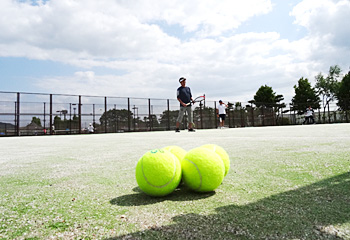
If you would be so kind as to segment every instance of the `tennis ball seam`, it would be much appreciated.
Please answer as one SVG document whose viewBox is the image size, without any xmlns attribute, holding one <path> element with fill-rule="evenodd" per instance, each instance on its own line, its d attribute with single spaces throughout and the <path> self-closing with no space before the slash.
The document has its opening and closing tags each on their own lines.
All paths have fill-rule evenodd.
<svg viewBox="0 0 350 240">
<path fill-rule="evenodd" d="M 141 161 L 141 167 L 143 176 L 146 182 L 151 186 L 157 188 L 161 188 L 165 187 L 171 183 L 175 177 L 176 175 L 176 160 L 178 160 L 173 157 L 176 157 L 172 155 L 171 157 L 173 158 L 174 162 L 174 169 L 173 176 L 170 180 L 170 181 L 165 184 L 160 186 L 154 185 L 148 181 L 148 180 L 144 172 L 143 163 L 143 158 Z"/>
<path fill-rule="evenodd" d="M 189 162 L 195 166 L 199 175 L 200 179 L 200 183 L 198 188 L 197 188 L 193 190 L 198 190 L 196 191 L 200 190 L 200 189 L 202 186 L 202 176 L 198 167 L 195 163 L 185 158 L 183 159 Z"/>
</svg>

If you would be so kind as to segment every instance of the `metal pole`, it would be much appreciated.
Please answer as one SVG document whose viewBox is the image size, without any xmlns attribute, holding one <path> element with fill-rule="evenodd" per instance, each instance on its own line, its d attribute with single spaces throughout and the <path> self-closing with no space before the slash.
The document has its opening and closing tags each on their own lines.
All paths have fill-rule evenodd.
<svg viewBox="0 0 350 240">
<path fill-rule="evenodd" d="M 79 95 L 78 111 L 78 120 L 79 134 L 83 133 L 81 131 L 82 126 L 81 121 L 82 121 L 81 114 L 81 104 L 82 106 L 81 101 L 81 96 Z"/>
<path fill-rule="evenodd" d="M 148 99 L 149 113 L 149 125 L 150 129 L 149 129 L 151 132 L 153 127 L 152 126 L 151 111 L 151 101 L 152 100 Z"/>
<path fill-rule="evenodd" d="M 218 123 L 217 118 L 216 108 L 217 110 L 216 105 L 216 101 L 214 101 L 214 123 L 215 123 L 214 127 L 217 128 L 218 128 L 218 124 L 217 126 Z"/>
<path fill-rule="evenodd" d="M 252 105 L 252 102 L 251 104 L 252 118 L 252 126 L 255 126 L 254 115 L 254 109 Z"/>
<path fill-rule="evenodd" d="M 200 117 L 201 125 L 201 129 L 203 129 L 203 118 L 202 109 L 202 105 L 203 105 L 201 101 L 200 103 Z"/>
<path fill-rule="evenodd" d="M 131 131 L 130 114 L 130 98 L 127 99 L 128 107 L 128 131 Z"/>
<path fill-rule="evenodd" d="M 16 106 L 17 113 L 16 111 L 17 118 L 17 122 L 16 126 L 17 136 L 20 136 L 20 94 L 18 91 L 17 96 L 17 108 Z"/>
<path fill-rule="evenodd" d="M 167 130 L 170 130 L 170 106 L 169 99 L 167 99 L 167 123 L 168 125 Z"/>
<path fill-rule="evenodd" d="M 46 104 L 44 101 L 44 121 L 43 119 L 44 125 L 44 129 L 46 135 Z"/>
<path fill-rule="evenodd" d="M 71 135 L 72 127 L 72 120 L 71 109 L 71 105 L 72 105 L 70 102 L 70 112 L 69 110 L 70 113 L 69 114 L 70 118 L 69 116 L 70 120 L 68 121 L 70 121 L 69 125 L 70 133 Z"/>
<path fill-rule="evenodd" d="M 107 119 L 108 121 L 107 112 L 107 97 L 104 98 L 105 101 L 104 102 L 105 116 L 105 133 L 107 133 L 108 132 L 107 127 Z"/>
<path fill-rule="evenodd" d="M 93 104 L 93 126 L 95 130 L 95 105 L 95 104 Z M 93 131 L 95 132 L 97 131 Z"/>
<path fill-rule="evenodd" d="M 14 109 L 15 107 L 14 115 L 15 119 L 14 120 L 14 125 L 17 126 L 17 101 L 13 102 L 15 103 Z M 15 127 L 15 133 L 13 134 L 17 135 L 17 127 Z"/>
<path fill-rule="evenodd" d="M 117 128 L 116 117 L 117 119 L 116 112 L 116 104 L 114 104 L 113 117 L 114 132 L 116 133 L 117 132 Z"/>
<path fill-rule="evenodd" d="M 52 119 L 53 105 L 52 107 L 53 101 L 53 97 L 51 93 L 50 96 L 50 123 L 49 121 L 50 127 L 50 135 L 51 135 L 55 134 L 53 132 L 53 123 Z"/>
<path fill-rule="evenodd" d="M 136 106 L 134 105 L 133 109 L 132 107 L 133 111 L 133 126 L 135 132 L 136 130 L 136 122 L 135 118 L 136 114 L 135 115 Z"/>
</svg>

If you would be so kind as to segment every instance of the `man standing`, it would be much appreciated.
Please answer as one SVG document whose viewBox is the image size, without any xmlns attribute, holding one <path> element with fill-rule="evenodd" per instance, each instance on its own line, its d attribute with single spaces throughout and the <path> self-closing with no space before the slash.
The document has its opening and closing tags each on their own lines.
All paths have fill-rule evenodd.
<svg viewBox="0 0 350 240">
<path fill-rule="evenodd" d="M 220 124 L 219 128 L 224 128 L 224 124 L 226 115 L 226 108 L 229 106 L 221 101 L 223 100 L 219 100 L 219 105 L 217 110 L 217 114 L 220 120 Z"/>
<path fill-rule="evenodd" d="M 181 85 L 177 90 L 177 98 L 180 103 L 180 109 L 176 124 L 176 128 L 175 132 L 180 132 L 179 128 L 183 118 L 185 112 L 187 112 L 189 125 L 188 123 L 188 131 L 192 132 L 196 131 L 191 127 L 193 126 L 192 119 L 192 111 L 191 104 L 193 100 L 190 88 L 186 86 L 186 78 L 182 77 L 179 80 L 179 81 Z"/>
<path fill-rule="evenodd" d="M 90 123 L 88 129 L 89 134 L 90 133 L 94 133 L 94 128 L 92 124 L 93 123 Z"/>
<path fill-rule="evenodd" d="M 315 123 L 313 115 L 314 114 L 314 110 L 313 110 L 310 105 L 306 110 L 305 117 L 305 119 L 303 123 L 304 125 L 305 123 L 308 124 L 310 123 L 310 119 L 312 124 L 314 124 Z"/>
</svg>

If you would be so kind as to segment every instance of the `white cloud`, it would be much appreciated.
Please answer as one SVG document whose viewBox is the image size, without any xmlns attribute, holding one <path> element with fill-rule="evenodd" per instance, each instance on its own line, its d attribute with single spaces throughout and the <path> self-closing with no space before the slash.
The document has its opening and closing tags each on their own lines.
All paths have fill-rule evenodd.
<svg viewBox="0 0 350 240">
<path fill-rule="evenodd" d="M 165 21 L 169 24 L 179 24 L 184 27 L 184 31 L 196 31 L 203 35 L 218 35 L 223 32 L 237 28 L 242 22 L 255 15 L 267 13 L 271 8 L 270 1 L 252 0 L 243 2 L 239 1 L 225 1 L 220 4 L 213 0 L 184 2 L 180 1 L 124 1 L 116 2 L 111 0 L 95 1 L 89 0 L 83 1 L 61 0 L 51 0 L 46 3 L 33 6 L 27 3 L 20 3 L 9 0 L 3 0 L 0 4 L 0 13 L 1 17 L 0 28 L 0 46 L 2 50 L 6 50 L 8 46 L 26 46 L 33 48 L 32 52 L 33 58 L 39 58 L 43 55 L 34 50 L 38 48 L 53 53 L 70 51 L 76 54 L 78 59 L 84 57 L 108 59 L 113 58 L 154 58 L 154 55 L 161 55 L 178 47 L 180 40 L 165 34 L 157 25 L 152 23 L 156 21 Z M 6 56 L 11 54 L 8 50 L 1 55 Z M 23 48 L 14 53 L 17 57 Z"/>
<path fill-rule="evenodd" d="M 278 32 L 248 32 L 237 34 L 236 30 L 252 17 L 258 17 L 272 11 L 273 6 L 270 0 L 229 1 L 197 0 L 190 1 L 122 0 L 118 1 L 108 0 L 94 1 L 52 0 L 36 5 L 8 0 L 1 0 L 0 5 L 0 57 L 24 57 L 30 59 L 51 60 L 75 66 L 81 70 L 70 76 L 62 76 L 58 73 L 38 79 L 35 85 L 48 92 L 81 94 L 167 98 L 175 98 L 175 91 L 178 86 L 177 78 L 185 75 L 195 95 L 205 93 L 214 100 L 218 98 L 241 101 L 249 101 L 261 85 L 268 84 L 279 94 L 283 94 L 289 100 L 293 94 L 293 86 L 301 76 L 311 79 L 319 72 L 323 70 L 327 71 L 330 65 L 339 64 L 344 67 L 348 63 L 350 30 L 345 25 L 350 12 L 350 1 L 312 0 L 303 0 L 291 10 L 291 16 L 295 17 L 295 23 L 308 29 L 308 35 L 297 41 L 283 40 Z M 191 37 L 185 39 L 180 35 L 166 34 L 166 26 L 181 26 L 184 33 L 191 32 Z M 112 70 L 105 74 L 95 71 L 98 66 Z M 114 70 L 119 74 L 111 74 Z"/>
<path fill-rule="evenodd" d="M 309 30 L 309 34 L 313 37 L 318 38 L 323 42 L 334 44 L 335 46 L 344 47 L 348 49 L 350 48 L 350 45 L 348 40 L 350 35 L 350 28 L 346 26 L 349 19 L 350 11 L 350 1 L 346 0 L 335 1 L 333 0 L 305 0 L 299 4 L 295 7 L 291 13 L 292 16 L 295 16 L 295 23 L 305 27 Z"/>
<path fill-rule="evenodd" d="M 61 54 L 69 52 L 76 54 L 76 58 L 100 58 L 104 59 L 113 58 L 149 58 L 153 52 L 159 52 L 159 49 L 167 49 L 169 45 L 173 46 L 177 44 L 178 40 L 163 33 L 159 27 L 155 25 L 145 24 L 141 22 L 127 10 L 115 3 L 115 1 L 90 1 L 52 0 L 43 5 L 35 6 L 23 3 L 17 3 L 9 0 L 5 0 L 0 3 L 0 13 L 1 17 L 0 30 L 1 30 L 0 37 L 1 50 L 5 50 L 10 46 L 18 47 L 27 45 L 29 49 L 32 48 L 31 57 L 41 59 L 42 55 L 39 51 L 35 51 L 35 47 L 48 52 L 52 59 L 56 57 L 51 53 Z M 18 56 L 24 49 L 19 49 L 12 54 Z M 3 56 L 12 55 L 8 51 L 1 51 Z"/>
<path fill-rule="evenodd" d="M 183 1 L 179 0 L 171 1 L 159 1 L 155 0 L 151 1 L 123 1 L 122 5 L 124 6 L 132 12 L 142 21 L 150 22 L 155 21 L 166 21 L 169 25 L 178 24 L 182 26 L 186 32 L 199 32 L 199 35 L 204 36 L 219 35 L 226 31 L 235 29 L 240 26 L 243 22 L 252 17 L 270 12 L 272 9 L 272 5 L 270 0 L 250 0 L 246 1 L 232 0 L 223 0 L 219 3 L 214 0 L 201 0 Z"/>
</svg>

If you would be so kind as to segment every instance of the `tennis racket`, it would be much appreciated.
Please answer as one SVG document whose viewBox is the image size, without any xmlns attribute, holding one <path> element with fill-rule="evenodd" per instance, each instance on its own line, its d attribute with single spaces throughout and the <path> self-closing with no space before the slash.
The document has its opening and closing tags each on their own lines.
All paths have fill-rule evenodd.
<svg viewBox="0 0 350 240">
<path fill-rule="evenodd" d="M 186 104 L 186 106 L 188 106 L 192 103 L 200 102 L 205 100 L 205 95 L 197 97 L 191 102 Z"/>
</svg>

